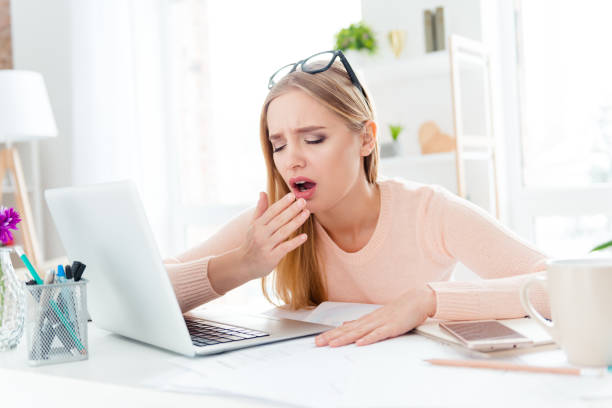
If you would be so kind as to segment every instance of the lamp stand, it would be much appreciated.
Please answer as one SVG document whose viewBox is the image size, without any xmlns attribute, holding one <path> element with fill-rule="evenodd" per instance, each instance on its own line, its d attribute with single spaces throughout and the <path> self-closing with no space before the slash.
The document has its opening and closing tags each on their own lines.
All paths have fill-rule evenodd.
<svg viewBox="0 0 612 408">
<path fill-rule="evenodd" d="M 2 199 L 2 193 L 3 181 L 7 171 L 12 172 L 14 183 L 16 196 L 17 208 L 21 218 L 21 225 L 19 229 L 22 233 L 24 244 L 24 250 L 31 262 L 35 267 L 39 267 L 42 261 L 41 257 L 39 244 L 34 226 L 28 191 L 23 172 L 20 158 L 17 149 L 14 147 L 9 146 L 0 151 L 0 203 Z"/>
</svg>

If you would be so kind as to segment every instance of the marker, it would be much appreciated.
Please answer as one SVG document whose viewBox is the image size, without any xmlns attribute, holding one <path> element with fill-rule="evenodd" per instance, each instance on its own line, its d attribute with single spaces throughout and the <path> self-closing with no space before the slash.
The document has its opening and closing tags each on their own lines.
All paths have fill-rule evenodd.
<svg viewBox="0 0 612 408">
<path fill-rule="evenodd" d="M 70 265 L 66 265 L 64 268 L 66 277 L 67 280 L 71 280 L 73 279 L 73 275 L 71 266 Z"/>
<path fill-rule="evenodd" d="M 15 250 L 18 255 L 22 260 L 30 273 L 35 280 L 38 285 L 42 285 L 43 281 L 38 274 L 30 262 L 26 255 L 20 247 L 15 247 Z"/>
<path fill-rule="evenodd" d="M 67 279 L 66 278 L 66 277 L 63 265 L 58 265 L 57 270 L 57 274 L 56 279 L 58 283 L 65 283 Z"/>
<path fill-rule="evenodd" d="M 74 276 L 74 280 L 76 281 L 80 281 L 84 272 L 86 265 L 80 262 L 76 261 L 73 264 L 72 271 Z M 76 265 L 76 270 L 75 268 Z"/>
</svg>

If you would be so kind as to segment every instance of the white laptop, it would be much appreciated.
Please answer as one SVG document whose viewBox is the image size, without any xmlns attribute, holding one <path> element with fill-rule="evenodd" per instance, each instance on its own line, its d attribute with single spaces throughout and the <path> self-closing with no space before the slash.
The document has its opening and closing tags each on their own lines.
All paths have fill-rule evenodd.
<svg viewBox="0 0 612 408">
<path fill-rule="evenodd" d="M 45 190 L 45 197 L 63 245 L 71 261 L 78 260 L 86 265 L 86 277 L 88 281 L 88 308 L 93 322 L 99 327 L 136 340 L 189 356 L 212 354 L 277 341 L 316 334 L 334 328 L 330 326 L 256 314 L 242 314 L 215 309 L 196 311 L 182 315 L 136 188 L 132 180 L 119 182 Z"/>
</svg>

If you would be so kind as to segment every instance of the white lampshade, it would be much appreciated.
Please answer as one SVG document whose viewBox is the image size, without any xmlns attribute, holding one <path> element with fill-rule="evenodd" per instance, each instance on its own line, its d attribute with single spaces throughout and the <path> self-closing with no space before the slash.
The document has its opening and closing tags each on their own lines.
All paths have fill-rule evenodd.
<svg viewBox="0 0 612 408">
<path fill-rule="evenodd" d="M 42 75 L 36 72 L 19 70 L 0 70 L 0 143 L 26 141 L 49 137 L 56 137 L 57 129 L 44 81 Z"/>
</svg>

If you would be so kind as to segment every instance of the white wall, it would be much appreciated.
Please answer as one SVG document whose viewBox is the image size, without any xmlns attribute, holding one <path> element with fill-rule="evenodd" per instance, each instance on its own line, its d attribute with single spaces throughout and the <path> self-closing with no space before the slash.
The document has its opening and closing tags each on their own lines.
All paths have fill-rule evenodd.
<svg viewBox="0 0 612 408">
<path fill-rule="evenodd" d="M 387 32 L 392 29 L 406 29 L 406 36 L 405 49 L 403 55 L 407 58 L 420 56 L 425 53 L 423 22 L 423 10 L 432 10 L 440 6 L 444 8 L 445 30 L 447 35 L 452 32 L 476 40 L 481 40 L 481 0 L 362 0 L 362 13 L 364 21 L 368 23 L 381 40 L 380 44 L 382 53 L 391 53 L 389 44 L 385 37 Z"/>
<path fill-rule="evenodd" d="M 73 113 L 78 109 L 73 106 L 72 89 L 72 60 L 73 52 L 71 36 L 71 0 L 12 0 L 11 5 L 15 68 L 35 70 L 42 73 L 45 78 L 59 130 L 58 137 L 40 142 L 41 189 L 70 185 L 79 169 L 73 169 L 72 162 Z M 365 21 L 370 24 L 380 39 L 380 55 L 389 57 L 391 53 L 389 44 L 385 37 L 389 29 L 406 29 L 406 45 L 402 58 L 414 58 L 424 53 L 423 10 L 441 6 L 445 7 L 446 34 L 453 32 L 474 39 L 486 41 L 496 31 L 493 17 L 498 10 L 487 12 L 486 1 L 476 0 L 387 0 L 383 2 L 375 0 L 362 0 L 362 14 Z M 418 103 L 402 98 L 398 91 L 389 98 L 376 100 L 380 123 L 395 122 L 409 111 L 413 119 L 436 119 L 447 133 L 452 133 L 452 121 L 450 115 L 450 104 L 449 83 L 429 79 L 412 86 L 412 96 Z M 63 255 L 64 252 L 47 209 L 43 203 L 43 222 L 45 235 L 41 239 L 47 258 Z M 410 134 L 410 140 L 406 147 L 412 152 L 418 152 L 417 125 L 405 130 L 404 136 Z M 447 95 L 433 101 L 437 104 L 423 102 L 419 94 Z M 387 130 L 381 128 L 381 140 L 385 141 Z M 502 207 L 502 220 L 506 211 Z M 507 202 L 502 195 L 501 203 Z M 501 174 L 502 186 L 505 177 Z M 505 166 L 500 166 L 502 174 Z"/>
<path fill-rule="evenodd" d="M 40 171 L 41 189 L 70 185 L 72 176 L 71 155 L 71 132 L 73 108 L 71 94 L 71 35 L 70 0 L 11 0 L 11 17 L 14 59 L 14 68 L 32 70 L 42 74 L 46 82 L 52 107 L 59 131 L 57 138 L 39 141 Z M 47 259 L 65 254 L 45 203 L 43 205 L 43 224 L 44 236 L 39 237 Z M 30 165 L 24 161 L 26 167 Z"/>
</svg>

